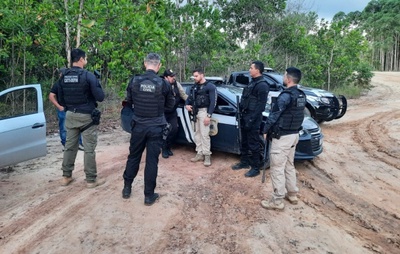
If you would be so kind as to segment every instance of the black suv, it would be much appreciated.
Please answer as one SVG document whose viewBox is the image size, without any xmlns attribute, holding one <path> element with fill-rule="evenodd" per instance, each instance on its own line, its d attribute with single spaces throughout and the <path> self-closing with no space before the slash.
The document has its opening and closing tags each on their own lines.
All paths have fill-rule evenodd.
<svg viewBox="0 0 400 254">
<path fill-rule="evenodd" d="M 341 118 L 346 113 L 347 107 L 347 101 L 344 95 L 335 96 L 334 94 L 322 89 L 311 88 L 299 85 L 299 88 L 306 94 L 307 100 L 305 114 L 312 117 L 314 119 L 319 123 Z M 270 88 L 268 99 L 269 106 L 284 89 L 283 82 L 283 76 L 273 71 L 268 71 L 263 73 L 263 75 Z M 226 84 L 242 87 L 247 86 L 250 81 L 250 76 L 248 71 L 240 71 L 236 72 L 232 72 Z"/>
</svg>

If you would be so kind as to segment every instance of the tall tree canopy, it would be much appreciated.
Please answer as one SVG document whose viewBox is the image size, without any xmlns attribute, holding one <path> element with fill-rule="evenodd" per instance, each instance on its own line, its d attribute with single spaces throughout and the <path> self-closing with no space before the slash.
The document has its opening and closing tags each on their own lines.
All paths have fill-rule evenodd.
<svg viewBox="0 0 400 254">
<path fill-rule="evenodd" d="M 205 0 L 176 1 L 162 0 L 105 0 L 66 0 L 62 1 L 48 0 L 37 1 L 29 0 L 3 0 L 0 15 L 0 89 L 33 82 L 45 84 L 45 94 L 57 77 L 57 69 L 68 64 L 68 53 L 71 48 L 79 46 L 88 52 L 89 60 L 88 70 L 100 70 L 103 86 L 114 94 L 121 94 L 131 76 L 142 71 L 144 57 L 149 51 L 162 54 L 164 67 L 172 68 L 178 73 L 180 80 L 187 80 L 191 75 L 191 70 L 196 67 L 203 67 L 208 75 L 228 75 L 230 71 L 247 69 L 251 61 L 257 59 L 282 72 L 286 67 L 295 65 L 305 72 L 303 83 L 332 90 L 342 86 L 354 85 L 366 88 L 371 75 L 371 66 L 379 70 L 399 70 L 399 25 L 400 2 L 395 0 L 372 0 L 362 12 L 337 13 L 331 22 L 319 20 L 316 13 L 301 11 L 301 2 L 293 0 L 216 0 L 212 2 Z"/>
</svg>

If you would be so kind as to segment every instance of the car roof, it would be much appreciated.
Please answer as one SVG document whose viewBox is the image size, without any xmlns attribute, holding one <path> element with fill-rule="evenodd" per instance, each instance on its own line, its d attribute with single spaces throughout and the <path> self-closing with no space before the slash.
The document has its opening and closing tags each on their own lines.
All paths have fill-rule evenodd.
<svg viewBox="0 0 400 254">
<path fill-rule="evenodd" d="M 263 73 L 264 76 L 269 76 L 276 80 L 277 81 L 281 84 L 283 84 L 283 75 L 280 74 L 276 72 L 269 72 L 267 73 Z"/>
<path fill-rule="evenodd" d="M 237 96 L 241 97 L 243 89 L 242 87 L 239 87 L 231 85 L 218 85 L 216 87 L 219 94 L 232 102 L 236 102 L 236 96 Z M 194 83 L 186 82 L 182 82 L 181 85 L 185 88 L 191 87 L 193 84 Z"/>
</svg>

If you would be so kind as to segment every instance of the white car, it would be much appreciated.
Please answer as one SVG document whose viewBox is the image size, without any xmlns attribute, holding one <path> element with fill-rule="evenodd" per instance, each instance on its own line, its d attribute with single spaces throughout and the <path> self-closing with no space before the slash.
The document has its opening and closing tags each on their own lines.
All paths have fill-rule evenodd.
<svg viewBox="0 0 400 254">
<path fill-rule="evenodd" d="M 43 100 L 41 88 L 40 84 L 34 84 L 15 87 L 10 88 L 0 92 L 0 168 L 16 164 L 28 160 L 47 155 L 46 130 L 46 122 L 43 107 Z"/>
</svg>

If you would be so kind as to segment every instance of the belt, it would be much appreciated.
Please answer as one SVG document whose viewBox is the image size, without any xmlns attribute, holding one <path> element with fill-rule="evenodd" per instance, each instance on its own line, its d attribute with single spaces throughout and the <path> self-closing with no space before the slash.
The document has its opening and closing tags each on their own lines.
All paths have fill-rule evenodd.
<svg viewBox="0 0 400 254">
<path fill-rule="evenodd" d="M 74 113 L 91 114 L 91 112 L 86 111 L 88 110 L 84 110 L 77 108 L 73 108 L 71 109 L 67 109 L 67 111 L 70 111 Z"/>
</svg>

